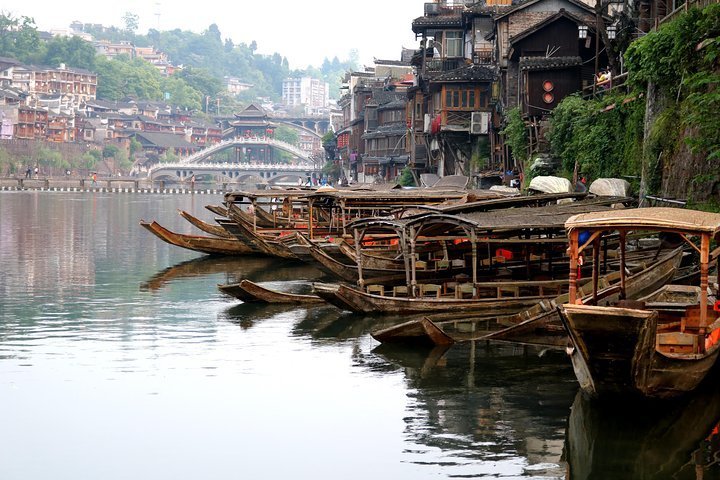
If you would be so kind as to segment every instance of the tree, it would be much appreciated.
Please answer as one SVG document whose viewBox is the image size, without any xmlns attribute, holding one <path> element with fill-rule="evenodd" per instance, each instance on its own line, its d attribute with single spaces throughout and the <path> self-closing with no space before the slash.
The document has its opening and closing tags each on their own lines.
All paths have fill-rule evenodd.
<svg viewBox="0 0 720 480">
<path fill-rule="evenodd" d="M 92 150 L 85 152 L 81 158 L 81 167 L 86 168 L 84 169 L 90 170 L 94 169 L 97 164 L 101 158 L 101 152 L 98 150 Z"/>
<path fill-rule="evenodd" d="M 106 145 L 105 145 L 102 151 L 102 157 L 105 158 L 113 158 L 118 154 L 119 150 L 117 146 L 110 144 Z"/>
<path fill-rule="evenodd" d="M 411 167 L 404 167 L 398 180 L 398 184 L 402 186 L 415 186 L 415 180 L 412 174 Z"/>
<path fill-rule="evenodd" d="M 162 86 L 164 93 L 168 95 L 169 102 L 179 107 L 194 111 L 198 111 L 202 109 L 203 105 L 203 97 L 202 93 L 186 83 L 180 78 L 176 76 L 172 76 L 163 80 Z"/>
<path fill-rule="evenodd" d="M 55 66 L 65 64 L 71 67 L 81 68 L 89 70 L 95 70 L 96 62 L 96 52 L 92 44 L 76 36 L 71 37 L 53 37 L 53 39 L 47 42 L 44 56 L 42 63 Z"/>
<path fill-rule="evenodd" d="M 4 147 L 0 146 L 0 175 L 15 173 L 19 171 L 19 163 L 16 163 L 11 155 L 7 151 Z"/>
<path fill-rule="evenodd" d="M 208 97 L 215 98 L 222 91 L 223 87 L 219 79 L 211 74 L 207 69 L 201 68 L 187 67 L 175 73 L 171 78 L 176 78 L 181 80 L 200 93 L 201 97 L 210 96 Z"/>
<path fill-rule="evenodd" d="M 299 136 L 297 132 L 298 131 L 293 128 L 285 125 L 281 125 L 276 128 L 274 135 L 275 139 L 293 145 L 298 145 Z"/>
<path fill-rule="evenodd" d="M 0 51 L 4 57 L 13 57 L 23 61 L 31 60 L 38 51 L 40 43 L 39 39 L 39 35 L 33 19 L 27 16 L 17 17 L 4 13 L 0 13 Z"/>
<path fill-rule="evenodd" d="M 122 17 L 125 27 L 125 31 L 132 33 L 136 32 L 139 27 L 139 16 L 131 12 L 126 12 Z"/>
</svg>

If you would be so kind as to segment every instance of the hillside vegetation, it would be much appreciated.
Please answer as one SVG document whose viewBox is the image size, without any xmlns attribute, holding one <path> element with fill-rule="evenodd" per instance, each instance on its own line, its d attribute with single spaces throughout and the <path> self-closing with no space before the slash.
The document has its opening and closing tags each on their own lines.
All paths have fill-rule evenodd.
<svg viewBox="0 0 720 480">
<path fill-rule="evenodd" d="M 275 101 L 281 99 L 283 78 L 295 76 L 309 76 L 327 81 L 331 87 L 331 97 L 337 97 L 341 80 L 346 71 L 357 69 L 358 56 L 356 51 L 350 52 L 348 60 L 326 59 L 320 67 L 309 66 L 301 70 L 290 70 L 287 58 L 278 53 L 271 55 L 258 55 L 256 42 L 235 44 L 231 39 L 224 39 L 216 24 L 211 24 L 202 34 L 178 29 L 167 31 L 150 30 L 146 35 L 136 34 L 130 21 L 127 28 L 86 28 L 95 40 L 128 41 L 137 46 L 152 46 L 168 55 L 170 63 L 184 67 L 170 77 L 163 77 L 157 69 L 143 60 L 120 56 L 112 60 L 97 55 L 92 44 L 77 37 L 54 37 L 46 42 L 42 41 L 32 18 L 0 14 L 0 50 L 2 56 L 15 58 L 24 63 L 56 66 L 62 62 L 69 67 L 82 68 L 98 73 L 98 98 L 116 100 L 131 98 L 138 100 L 168 100 L 174 104 L 198 111 L 204 108 L 206 98 L 219 99 L 222 106 L 229 113 L 263 96 Z M 227 75 L 254 86 L 237 97 L 232 97 L 223 92 L 222 78 Z"/>
</svg>

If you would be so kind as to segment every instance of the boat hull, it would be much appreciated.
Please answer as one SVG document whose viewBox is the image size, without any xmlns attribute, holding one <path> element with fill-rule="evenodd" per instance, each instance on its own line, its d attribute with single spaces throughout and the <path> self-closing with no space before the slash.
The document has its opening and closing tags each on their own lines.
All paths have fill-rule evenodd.
<svg viewBox="0 0 720 480">
<path fill-rule="evenodd" d="M 150 222 L 141 221 L 140 225 L 160 239 L 172 245 L 198 252 L 215 255 L 246 255 L 254 253 L 250 248 L 235 239 L 181 234 L 169 230 L 154 221 Z"/>
<path fill-rule="evenodd" d="M 278 304 L 316 304 L 325 302 L 320 297 L 313 295 L 305 295 L 282 292 L 271 289 L 257 284 L 249 280 L 245 279 L 240 282 L 231 284 L 222 285 L 218 285 L 219 290 L 225 294 L 246 302 Z"/>
<path fill-rule="evenodd" d="M 617 307 L 602 307 L 587 305 L 568 305 L 561 307 L 561 318 L 569 334 L 572 345 L 571 358 L 577 379 L 582 389 L 594 397 L 609 397 L 629 394 L 653 398 L 667 398 L 679 396 L 695 389 L 715 363 L 718 353 L 717 344 L 703 354 L 681 354 L 667 355 L 656 350 L 656 337 L 658 330 L 658 312 L 654 310 L 645 310 Z"/>
</svg>

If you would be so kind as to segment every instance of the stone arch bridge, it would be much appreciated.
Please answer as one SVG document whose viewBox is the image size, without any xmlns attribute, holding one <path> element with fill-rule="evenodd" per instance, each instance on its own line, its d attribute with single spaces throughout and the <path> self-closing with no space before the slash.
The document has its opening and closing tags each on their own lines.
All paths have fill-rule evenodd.
<svg viewBox="0 0 720 480">
<path fill-rule="evenodd" d="M 305 183 L 308 177 L 316 176 L 322 168 L 311 160 L 307 153 L 290 144 L 268 137 L 237 137 L 220 142 L 181 159 L 177 162 L 157 164 L 150 168 L 148 175 L 153 180 L 160 180 L 174 182 L 185 182 L 194 177 L 195 181 L 202 182 L 210 181 L 220 183 L 258 183 L 272 185 Z M 293 157 L 293 163 L 229 162 L 220 162 L 209 160 L 212 155 L 225 149 L 246 146 L 261 146 L 270 147 L 290 153 Z"/>
</svg>

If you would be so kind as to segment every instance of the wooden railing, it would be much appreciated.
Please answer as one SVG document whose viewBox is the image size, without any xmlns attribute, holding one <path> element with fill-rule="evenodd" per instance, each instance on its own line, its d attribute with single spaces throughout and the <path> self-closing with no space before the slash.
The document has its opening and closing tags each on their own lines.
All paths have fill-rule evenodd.
<svg viewBox="0 0 720 480">
<path fill-rule="evenodd" d="M 720 0 L 687 0 L 684 4 L 675 9 L 656 23 L 659 25 L 668 22 L 676 18 L 683 13 L 687 12 L 689 9 L 694 7 L 703 8 L 711 4 L 720 3 Z"/>
</svg>

